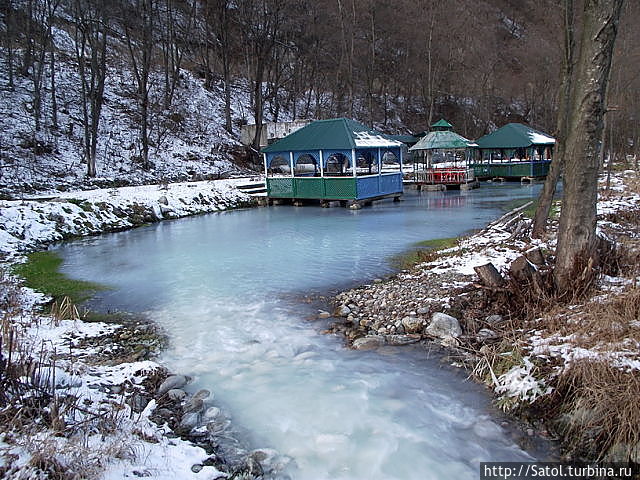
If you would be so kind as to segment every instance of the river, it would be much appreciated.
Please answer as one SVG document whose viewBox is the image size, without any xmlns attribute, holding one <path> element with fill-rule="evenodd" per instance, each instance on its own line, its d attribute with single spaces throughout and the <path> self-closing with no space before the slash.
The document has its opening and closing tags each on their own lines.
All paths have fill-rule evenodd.
<svg viewBox="0 0 640 480">
<path fill-rule="evenodd" d="M 293 458 L 286 472 L 294 479 L 478 479 L 478 462 L 532 460 L 497 423 L 484 389 L 457 374 L 423 349 L 411 347 L 372 352 L 346 350 L 342 338 L 318 334 L 322 324 L 304 320 L 314 313 L 312 307 L 291 298 L 361 284 L 393 271 L 387 259 L 424 239 L 452 237 L 483 226 L 500 215 L 515 199 L 534 197 L 541 186 L 483 184 L 480 189 L 466 192 L 406 192 L 403 202 L 384 201 L 358 211 L 336 208 L 279 206 L 207 215 L 156 224 L 134 230 L 64 243 L 57 247 L 64 260 L 63 271 L 76 278 L 98 281 L 112 288 L 99 293 L 93 301 L 95 308 L 143 312 L 166 329 L 172 343 L 160 360 L 173 371 L 194 376 L 193 390 L 206 387 L 215 393 L 214 402 L 248 433 L 253 447 L 269 446 Z"/>
</svg>

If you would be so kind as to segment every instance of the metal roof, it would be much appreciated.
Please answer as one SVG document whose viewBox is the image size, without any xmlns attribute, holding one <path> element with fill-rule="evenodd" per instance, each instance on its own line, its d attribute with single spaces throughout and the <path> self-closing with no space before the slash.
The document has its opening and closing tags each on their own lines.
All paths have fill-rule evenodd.
<svg viewBox="0 0 640 480">
<path fill-rule="evenodd" d="M 261 151 L 265 153 L 316 150 L 324 149 L 331 150 L 349 150 L 359 148 L 398 147 L 404 146 L 401 142 L 387 138 L 377 131 L 373 130 L 358 122 L 345 118 L 336 118 L 338 119 L 321 120 L 313 122 L 268 146 Z"/>
<path fill-rule="evenodd" d="M 455 149 L 462 148 L 477 147 L 477 144 L 470 140 L 454 132 L 441 130 L 439 131 L 432 131 L 422 138 L 413 146 L 409 148 L 409 151 L 440 149 Z"/>
<path fill-rule="evenodd" d="M 434 129 L 453 129 L 453 125 L 443 119 L 441 119 L 437 122 L 435 123 L 430 126 Z"/>
<path fill-rule="evenodd" d="M 405 144 L 415 144 L 420 138 L 420 137 L 412 135 L 389 135 L 385 134 L 384 137 L 388 139 L 397 141 L 401 142 Z"/>
<path fill-rule="evenodd" d="M 523 124 L 517 123 L 510 123 L 493 132 L 482 137 L 476 141 L 480 149 L 520 148 L 525 148 L 534 145 L 555 145 L 555 139 L 548 135 Z"/>
</svg>

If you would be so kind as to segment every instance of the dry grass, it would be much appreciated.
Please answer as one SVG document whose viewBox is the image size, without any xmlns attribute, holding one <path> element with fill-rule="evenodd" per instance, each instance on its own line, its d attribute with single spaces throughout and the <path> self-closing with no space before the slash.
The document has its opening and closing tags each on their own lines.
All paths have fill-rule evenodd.
<svg viewBox="0 0 640 480">
<path fill-rule="evenodd" d="M 636 372 L 625 372 L 605 362 L 584 360 L 574 363 L 562 373 L 559 379 L 555 395 L 562 397 L 561 410 L 563 421 L 560 428 L 570 447 L 574 450 L 574 454 L 600 460 L 622 461 L 639 460 L 637 450 L 640 440 L 640 403 L 637 396 L 640 391 L 640 375 Z"/>
</svg>

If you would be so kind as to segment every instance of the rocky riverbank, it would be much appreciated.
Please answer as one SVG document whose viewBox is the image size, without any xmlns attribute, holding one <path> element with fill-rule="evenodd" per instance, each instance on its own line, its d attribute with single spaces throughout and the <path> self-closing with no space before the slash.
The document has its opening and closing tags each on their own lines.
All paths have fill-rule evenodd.
<svg viewBox="0 0 640 480">
<path fill-rule="evenodd" d="M 369 349 L 422 342 L 430 348 L 442 348 L 453 365 L 468 368 L 472 376 L 490 387 L 500 408 L 527 422 L 526 429 L 545 437 L 561 439 L 566 460 L 601 460 L 640 464 L 639 408 L 632 392 L 640 386 L 639 276 L 640 242 L 640 190 L 636 171 L 626 171 L 613 176 L 605 190 L 605 180 L 598 205 L 599 233 L 609 246 L 595 282 L 569 302 L 534 294 L 543 292 L 552 272 L 555 228 L 542 241 L 529 236 L 530 222 L 518 208 L 476 234 L 459 240 L 457 246 L 433 252 L 430 258 L 388 279 L 339 293 L 333 300 L 333 312 L 319 311 L 318 318 L 337 317 L 326 332 L 344 334 L 352 349 Z M 493 265 L 499 286 L 478 275 L 486 265 Z"/>
<path fill-rule="evenodd" d="M 13 419 L 0 430 L 0 472 L 4 478 L 23 478 L 59 470 L 76 474 L 83 478 L 99 476 L 107 480 L 132 476 L 152 476 L 159 479 L 192 478 L 226 478 L 230 476 L 271 478 L 290 461 L 271 449 L 251 450 L 224 411 L 215 405 L 213 393 L 207 391 L 189 392 L 189 377 L 172 374 L 153 360 L 167 344 L 167 338 L 156 326 L 143 317 L 124 314 L 91 315 L 92 321 L 85 322 L 74 305 L 57 306 L 50 314 L 41 314 L 42 306 L 51 302 L 47 297 L 19 285 L 19 280 L 4 272 L 0 280 L 3 352 L 14 352 L 13 356 L 3 353 L 4 367 L 0 371 L 0 377 L 5 393 L 0 399 L 2 415 Z M 0 250 L 7 265 L 22 259 L 21 255 L 62 239 L 122 230 L 167 219 L 253 206 L 253 199 L 235 187 L 241 180 L 134 187 L 66 193 L 52 198 L 0 202 Z M 31 413 L 25 417 L 25 406 Z"/>
</svg>

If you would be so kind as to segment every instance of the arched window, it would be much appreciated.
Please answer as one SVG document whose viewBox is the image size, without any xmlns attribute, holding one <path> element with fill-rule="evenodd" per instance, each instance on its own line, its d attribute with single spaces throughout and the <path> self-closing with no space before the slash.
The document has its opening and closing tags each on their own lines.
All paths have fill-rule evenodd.
<svg viewBox="0 0 640 480">
<path fill-rule="evenodd" d="M 315 158 L 311 155 L 307 154 L 303 154 L 297 158 L 294 168 L 294 172 L 295 176 L 314 176 L 319 175 L 319 166 Z"/>
<path fill-rule="evenodd" d="M 325 174 L 330 175 L 337 176 L 344 175 L 348 169 L 349 163 L 349 159 L 344 154 L 338 153 L 334 153 L 327 158 L 326 163 Z"/>
<path fill-rule="evenodd" d="M 291 170 L 289 160 L 282 156 L 278 155 L 271 160 L 268 170 L 269 174 L 275 175 L 280 174 L 284 174 L 291 175 Z"/>
</svg>

